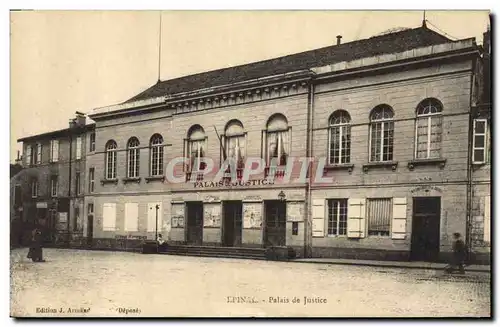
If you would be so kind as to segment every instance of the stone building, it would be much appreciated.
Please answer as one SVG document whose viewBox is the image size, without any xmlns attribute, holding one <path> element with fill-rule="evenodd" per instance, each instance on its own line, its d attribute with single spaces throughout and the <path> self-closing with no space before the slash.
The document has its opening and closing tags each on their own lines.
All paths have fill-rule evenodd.
<svg viewBox="0 0 500 327">
<path fill-rule="evenodd" d="M 11 199 L 14 212 L 18 212 L 23 223 L 22 234 L 28 234 L 35 224 L 42 224 L 46 230 L 45 234 L 47 243 L 58 243 L 67 244 L 71 241 L 82 239 L 83 222 L 82 218 L 84 213 L 83 205 L 85 181 L 85 160 L 89 150 L 93 149 L 95 144 L 88 140 L 95 140 L 94 124 L 86 124 L 86 117 L 79 113 L 76 118 L 71 120 L 69 128 L 31 136 L 19 139 L 18 142 L 23 142 L 23 153 L 22 164 L 24 169 L 14 177 L 10 185 L 16 187 L 15 197 Z"/>
<path fill-rule="evenodd" d="M 86 154 L 85 177 L 89 187 L 84 190 L 85 217 L 82 221 L 82 236 L 96 248 L 138 248 L 144 239 L 152 239 L 160 232 L 172 243 L 205 246 L 246 247 L 288 246 L 294 248 L 300 256 L 401 260 L 442 260 L 451 252 L 451 234 L 460 231 L 486 262 L 489 255 L 489 200 L 490 178 L 487 148 L 482 142 L 481 116 L 475 115 L 479 95 L 486 87 L 482 78 L 486 61 L 483 49 L 472 39 L 452 41 L 423 25 L 419 27 L 345 43 L 339 37 L 336 45 L 269 60 L 161 81 L 123 103 L 93 110 L 89 117 L 95 121 L 95 151 Z M 226 157 L 235 158 L 237 165 L 228 170 L 222 182 L 215 180 Z M 249 181 L 241 182 L 244 168 L 256 171 Z M 202 158 L 213 160 L 213 165 L 201 162 Z M 248 162 L 259 157 L 263 162 Z M 298 158 L 315 158 L 311 162 Z"/>
</svg>

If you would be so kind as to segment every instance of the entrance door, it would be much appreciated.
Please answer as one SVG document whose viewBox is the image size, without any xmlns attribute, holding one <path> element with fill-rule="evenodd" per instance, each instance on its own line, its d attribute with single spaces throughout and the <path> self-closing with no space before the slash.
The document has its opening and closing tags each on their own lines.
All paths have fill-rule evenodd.
<svg viewBox="0 0 500 327">
<path fill-rule="evenodd" d="M 92 245 L 93 237 L 93 214 L 89 214 L 87 218 L 87 243 L 90 247 Z"/>
<path fill-rule="evenodd" d="M 188 244 L 197 245 L 201 245 L 203 240 L 203 202 L 187 202 L 186 207 L 187 213 L 187 217 L 186 240 Z"/>
<path fill-rule="evenodd" d="M 242 235 L 242 201 L 224 201 L 223 204 L 223 221 L 222 238 L 222 242 L 223 246 L 231 247 L 236 245 L 236 247 L 241 245 Z"/>
<path fill-rule="evenodd" d="M 272 201 L 265 201 L 265 218 L 266 222 L 265 225 L 264 238 L 264 242 L 265 246 L 286 246 L 286 202 L 280 201 L 270 200 Z"/>
<path fill-rule="evenodd" d="M 411 259 L 417 261 L 434 261 L 438 260 L 440 239 L 440 197 L 415 197 L 413 200 L 413 220 L 412 227 L 411 250 Z"/>
</svg>

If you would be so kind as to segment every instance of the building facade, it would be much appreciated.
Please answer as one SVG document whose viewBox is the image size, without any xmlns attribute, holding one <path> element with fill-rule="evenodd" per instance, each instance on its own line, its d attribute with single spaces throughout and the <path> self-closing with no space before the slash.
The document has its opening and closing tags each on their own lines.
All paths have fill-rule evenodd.
<svg viewBox="0 0 500 327">
<path fill-rule="evenodd" d="M 85 173 L 87 149 L 91 146 L 87 141 L 91 134 L 95 137 L 93 124 L 86 125 L 84 115 L 78 115 L 75 119 L 71 119 L 69 128 L 19 139 L 18 142 L 23 142 L 23 155 L 22 162 L 24 169 L 11 180 L 11 184 L 16 185 L 17 189 L 16 196 L 12 199 L 14 212 L 18 213 L 23 225 L 22 232 L 25 239 L 33 227 L 38 224 L 44 226 L 45 230 L 46 242 L 50 244 L 70 244 L 76 240 L 81 239 L 83 227 L 82 219 L 84 211 L 83 205 L 84 197 Z"/>
<path fill-rule="evenodd" d="M 145 239 L 154 239 L 159 232 L 173 244 L 237 247 L 289 246 L 301 256 L 402 260 L 442 260 L 451 254 L 452 233 L 461 232 L 484 262 L 489 258 L 489 215 L 490 173 L 486 142 L 489 136 L 481 124 L 483 118 L 474 107 L 489 107 L 479 95 L 484 88 L 484 53 L 473 39 L 452 41 L 428 28 L 424 26 L 266 61 L 183 77 L 158 83 L 122 104 L 95 109 L 90 116 L 95 122 L 94 150 L 86 153 L 84 167 L 80 167 L 85 181 L 81 210 L 81 237 L 95 248 L 138 248 Z M 236 166 L 223 167 L 226 158 L 233 158 Z M 250 168 L 253 173 L 248 181 L 244 175 Z M 87 132 L 84 142 L 91 142 Z"/>
</svg>

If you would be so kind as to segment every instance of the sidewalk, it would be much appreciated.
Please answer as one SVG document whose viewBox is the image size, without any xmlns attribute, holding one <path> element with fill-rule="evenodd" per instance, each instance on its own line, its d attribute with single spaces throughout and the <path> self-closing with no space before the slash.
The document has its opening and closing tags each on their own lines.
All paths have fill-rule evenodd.
<svg viewBox="0 0 500 327">
<path fill-rule="evenodd" d="M 308 263 L 334 264 L 341 265 L 349 265 L 370 266 L 377 267 L 396 268 L 419 269 L 427 269 L 442 270 L 448 265 L 445 263 L 417 262 L 384 261 L 366 260 L 344 259 L 318 258 L 302 258 L 291 260 L 291 262 Z M 470 265 L 465 267 L 465 271 L 478 272 L 491 272 L 491 265 Z"/>
</svg>

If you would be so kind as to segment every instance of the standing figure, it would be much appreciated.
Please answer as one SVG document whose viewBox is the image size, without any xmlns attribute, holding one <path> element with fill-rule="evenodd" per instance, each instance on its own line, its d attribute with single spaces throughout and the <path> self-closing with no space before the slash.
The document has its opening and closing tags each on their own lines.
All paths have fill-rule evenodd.
<svg viewBox="0 0 500 327">
<path fill-rule="evenodd" d="M 158 251 L 160 251 L 160 252 L 165 250 L 167 244 L 165 240 L 163 239 L 162 234 L 158 234 L 157 243 L 158 241 Z"/>
<path fill-rule="evenodd" d="M 454 239 L 453 244 L 453 256 L 451 262 L 445 270 L 449 273 L 453 273 L 457 269 L 461 275 L 465 273 L 464 267 L 464 263 L 466 259 L 466 248 L 465 244 L 461 238 L 461 233 L 454 233 L 453 235 Z"/>
<path fill-rule="evenodd" d="M 30 250 L 31 256 L 30 256 L 33 262 L 45 262 L 45 260 L 43 260 L 43 248 L 42 250 L 43 240 L 42 233 L 40 228 L 36 227 L 32 232 L 32 244 Z"/>
</svg>

